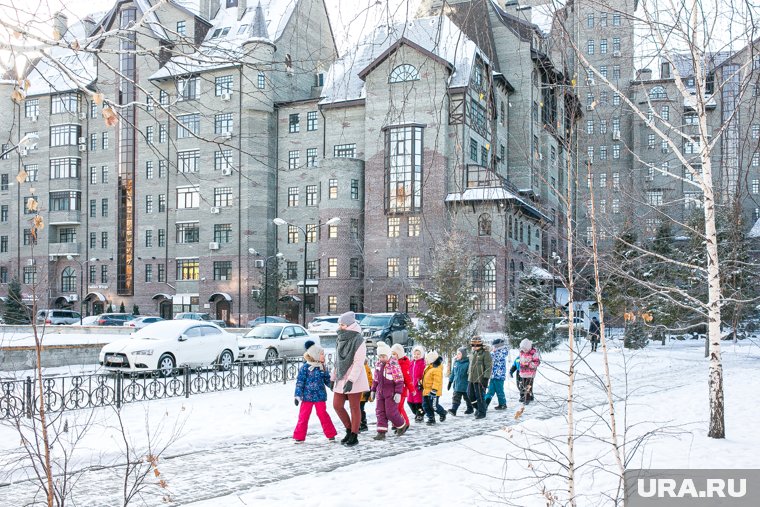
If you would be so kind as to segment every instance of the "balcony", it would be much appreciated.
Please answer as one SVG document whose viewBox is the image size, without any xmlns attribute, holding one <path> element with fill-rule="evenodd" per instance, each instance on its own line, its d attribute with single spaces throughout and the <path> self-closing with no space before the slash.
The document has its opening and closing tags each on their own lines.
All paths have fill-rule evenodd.
<svg viewBox="0 0 760 507">
<path fill-rule="evenodd" d="M 48 256 L 55 256 L 64 257 L 68 255 L 74 256 L 78 256 L 80 253 L 80 243 L 76 242 L 71 242 L 67 243 L 49 243 L 48 248 Z"/>
<path fill-rule="evenodd" d="M 48 211 L 48 225 L 77 225 L 81 224 L 81 212 L 77 210 L 66 210 L 62 211 Z"/>
</svg>

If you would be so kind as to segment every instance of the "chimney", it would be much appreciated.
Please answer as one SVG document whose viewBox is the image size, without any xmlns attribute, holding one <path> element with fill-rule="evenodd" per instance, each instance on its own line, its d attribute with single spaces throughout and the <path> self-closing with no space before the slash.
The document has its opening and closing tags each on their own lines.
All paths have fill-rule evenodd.
<svg viewBox="0 0 760 507">
<path fill-rule="evenodd" d="M 645 69 L 639 69 L 637 72 L 637 80 L 640 81 L 648 81 L 652 79 L 652 70 L 647 68 L 643 68 Z"/>
<path fill-rule="evenodd" d="M 66 33 L 68 29 L 68 18 L 62 11 L 58 11 L 60 12 L 55 13 L 53 23 L 54 36 L 53 38 L 57 40 L 62 38 Z"/>
<path fill-rule="evenodd" d="M 242 19 L 242 18 L 245 13 L 247 9 L 247 0 L 238 0 L 238 20 Z"/>
</svg>

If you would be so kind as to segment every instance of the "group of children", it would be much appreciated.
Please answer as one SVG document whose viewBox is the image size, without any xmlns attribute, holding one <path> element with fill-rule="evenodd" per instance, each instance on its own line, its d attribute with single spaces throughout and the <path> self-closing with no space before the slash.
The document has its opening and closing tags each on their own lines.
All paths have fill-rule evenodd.
<svg viewBox="0 0 760 507">
<path fill-rule="evenodd" d="M 413 347 L 411 360 L 400 343 L 391 347 L 380 341 L 377 346 L 377 361 L 373 372 L 365 360 L 365 369 L 370 390 L 362 394 L 360 431 L 368 431 L 365 408 L 366 402 L 376 402 L 377 430 L 374 440 L 384 440 L 389 429 L 399 437 L 409 429 L 410 421 L 405 409 L 407 403 L 417 423 L 427 419 L 428 426 L 436 424 L 436 414 L 441 422 L 446 421 L 447 413 L 455 417 L 463 399 L 466 405 L 465 414 L 475 414 L 476 419 L 483 419 L 494 396 L 498 401 L 495 411 L 507 409 L 504 389 L 509 351 L 503 339 L 494 339 L 490 353 L 478 335 L 470 340 L 471 354 L 466 346 L 458 349 L 448 380 L 447 390 L 454 390 L 451 408 L 447 411 L 438 403 L 443 391 L 443 358 L 435 351 L 425 352 L 421 346 Z M 305 362 L 299 370 L 295 392 L 295 404 L 300 406 L 299 419 L 292 437 L 298 442 L 304 441 L 312 408 L 315 407 L 325 435 L 329 440 L 334 440 L 337 432 L 326 410 L 327 388 L 330 383 L 330 374 L 325 364 L 324 351 L 319 345 L 311 344 L 304 355 Z M 520 342 L 520 352 L 508 372 L 511 378 L 516 373 L 521 402 L 527 404 L 533 400 L 532 385 L 541 358 L 529 339 Z"/>
</svg>

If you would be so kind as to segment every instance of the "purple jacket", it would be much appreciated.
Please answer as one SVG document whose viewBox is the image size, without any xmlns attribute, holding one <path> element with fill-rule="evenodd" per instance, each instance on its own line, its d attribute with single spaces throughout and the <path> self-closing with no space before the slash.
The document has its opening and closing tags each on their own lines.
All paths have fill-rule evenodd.
<svg viewBox="0 0 760 507">
<path fill-rule="evenodd" d="M 403 373 L 398 363 L 395 359 L 391 358 L 385 363 L 378 361 L 374 371 L 373 382 L 371 391 L 376 393 L 376 398 L 381 399 L 392 398 L 394 394 L 402 394 L 404 386 L 404 380 Z"/>
</svg>

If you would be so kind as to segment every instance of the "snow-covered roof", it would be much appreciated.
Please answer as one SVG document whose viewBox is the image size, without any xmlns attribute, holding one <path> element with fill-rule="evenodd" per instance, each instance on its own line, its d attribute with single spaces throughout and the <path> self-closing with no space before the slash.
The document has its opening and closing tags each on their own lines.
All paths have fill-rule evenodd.
<svg viewBox="0 0 760 507">
<path fill-rule="evenodd" d="M 526 276 L 528 278 L 544 280 L 552 280 L 554 277 L 550 272 L 543 268 L 537 266 L 533 266 L 530 270 Z"/>
<path fill-rule="evenodd" d="M 46 55 L 34 64 L 27 77 L 30 82 L 30 87 L 27 91 L 27 96 L 33 96 L 70 91 L 85 87 L 94 82 L 97 76 L 97 60 L 93 53 L 82 51 L 75 51 L 71 49 L 55 46 L 46 51 Z M 69 26 L 67 31 L 63 36 L 63 41 L 68 42 L 84 39 L 87 35 L 87 22 L 79 21 Z"/>
<path fill-rule="evenodd" d="M 487 63 L 489 59 L 479 51 L 475 43 L 471 40 L 446 16 L 436 16 L 417 19 L 389 26 L 379 26 L 344 56 L 332 64 L 326 76 L 321 104 L 332 103 L 366 98 L 365 83 L 359 74 L 398 42 L 408 41 L 446 62 L 454 69 L 449 81 L 449 87 L 461 87 L 469 83 L 471 69 L 476 53 Z"/>
<path fill-rule="evenodd" d="M 524 211 L 539 219 L 549 220 L 549 218 L 533 205 L 516 194 L 500 186 L 488 187 L 469 188 L 462 192 L 449 193 L 445 198 L 445 202 L 494 201 L 511 200 L 518 203 Z"/>
<path fill-rule="evenodd" d="M 239 61 L 245 54 L 243 44 L 250 41 L 260 41 L 266 43 L 274 43 L 280 38 L 297 4 L 297 0 L 259 0 L 255 7 L 248 7 L 242 17 L 238 18 L 238 7 L 221 7 L 212 21 L 212 25 L 199 49 L 191 55 L 174 57 L 167 64 L 152 75 L 149 79 L 160 79 L 239 65 Z"/>
<path fill-rule="evenodd" d="M 760 237 L 760 219 L 758 219 L 754 224 L 747 235 L 748 238 L 756 238 Z"/>
</svg>

